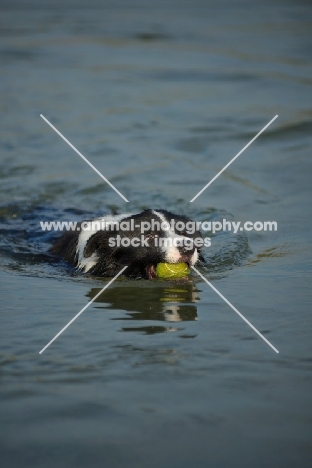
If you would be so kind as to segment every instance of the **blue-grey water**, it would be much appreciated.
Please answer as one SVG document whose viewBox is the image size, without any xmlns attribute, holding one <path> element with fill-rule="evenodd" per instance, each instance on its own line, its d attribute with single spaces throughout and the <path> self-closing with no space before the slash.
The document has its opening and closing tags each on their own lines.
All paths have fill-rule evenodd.
<svg viewBox="0 0 312 468">
<path fill-rule="evenodd" d="M 311 4 L 303 1 L 153 1 L 27 2 L 0 2 L 1 112 L 0 139 L 0 286 L 1 290 L 0 391 L 0 456 L 2 467 L 222 467 L 311 467 L 312 380 L 311 259 L 311 131 L 312 127 Z M 50 257 L 47 250 L 58 234 L 41 231 L 39 221 L 87 219 L 100 214 L 138 211 L 147 208 L 165 208 L 197 220 L 277 221 L 277 232 L 216 233 L 204 253 L 207 263 L 200 271 L 279 351 L 278 355 L 194 272 L 189 282 L 116 280 L 42 355 L 38 352 L 100 291 L 108 279 L 86 277 Z M 48 118 L 130 201 L 126 204 L 39 116 Z M 203 194 L 190 203 L 199 190 L 278 113 L 279 117 Z"/>
</svg>

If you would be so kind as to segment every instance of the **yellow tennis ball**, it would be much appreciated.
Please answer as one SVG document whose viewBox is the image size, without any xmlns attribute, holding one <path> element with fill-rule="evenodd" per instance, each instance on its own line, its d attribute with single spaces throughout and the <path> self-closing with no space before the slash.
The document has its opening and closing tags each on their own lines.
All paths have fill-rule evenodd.
<svg viewBox="0 0 312 468">
<path fill-rule="evenodd" d="M 158 278 L 181 278 L 186 276 L 189 275 L 190 271 L 189 266 L 185 263 L 178 263 L 174 264 L 166 263 L 158 263 L 156 269 L 156 274 Z"/>
</svg>

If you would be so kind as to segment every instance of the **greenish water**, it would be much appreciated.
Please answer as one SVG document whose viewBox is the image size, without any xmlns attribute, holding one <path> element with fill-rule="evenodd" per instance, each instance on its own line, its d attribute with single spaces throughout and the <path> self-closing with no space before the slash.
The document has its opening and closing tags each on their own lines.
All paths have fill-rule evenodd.
<svg viewBox="0 0 312 468">
<path fill-rule="evenodd" d="M 310 466 L 311 455 L 311 192 L 311 6 L 304 2 L 243 2 L 101 3 L 93 2 L 73 8 L 71 3 L 20 4 L 0 5 L 1 108 L 0 145 L 0 282 L 1 294 L 0 387 L 1 401 L 0 452 L 3 467 L 37 466 L 182 467 Z M 163 208 L 190 216 L 193 220 L 277 221 L 278 232 L 216 233 L 204 254 L 208 264 L 200 272 L 280 351 L 277 355 L 194 273 L 189 282 L 131 281 L 120 277 L 40 356 L 39 351 L 98 293 L 108 280 L 83 276 L 48 256 L 48 249 L 57 234 L 40 231 L 40 220 L 78 220 L 112 212 L 138 211 L 147 207 Z M 41 118 L 41 112 L 130 200 L 125 202 L 88 167 Z M 278 118 L 193 204 L 188 201 L 278 113 Z"/>
</svg>

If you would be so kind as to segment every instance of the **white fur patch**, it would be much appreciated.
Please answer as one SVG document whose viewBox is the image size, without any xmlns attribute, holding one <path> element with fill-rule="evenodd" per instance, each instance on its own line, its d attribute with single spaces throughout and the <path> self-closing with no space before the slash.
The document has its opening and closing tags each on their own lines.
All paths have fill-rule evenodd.
<svg viewBox="0 0 312 468">
<path fill-rule="evenodd" d="M 165 261 L 169 263 L 178 263 L 181 258 L 181 254 L 178 248 L 173 245 L 169 245 L 160 247 L 165 254 Z M 178 235 L 174 230 L 172 230 L 170 225 L 170 230 L 164 231 L 166 238 L 171 238 L 172 240 L 185 239 L 190 239 L 185 236 Z M 167 220 L 163 213 L 154 210 L 152 211 L 161 221 L 161 223 L 170 223 L 170 220 Z M 190 260 L 190 265 L 195 265 L 198 259 L 198 253 L 196 248 Z"/>
<path fill-rule="evenodd" d="M 85 224 L 87 229 L 81 231 L 78 240 L 76 251 L 78 259 L 77 269 L 87 272 L 97 263 L 98 259 L 96 252 L 95 252 L 89 257 L 84 257 L 84 250 L 89 239 L 99 230 L 101 230 L 101 223 L 110 224 L 115 222 L 119 222 L 123 219 L 133 214 L 127 213 L 126 214 L 116 215 L 109 215 L 102 217 L 97 218 Z M 97 225 L 91 224 L 98 221 Z"/>
<path fill-rule="evenodd" d="M 78 264 L 77 268 L 81 271 L 87 272 L 96 264 L 99 259 L 96 253 L 94 253 L 89 257 L 87 258 L 83 257 Z"/>
</svg>

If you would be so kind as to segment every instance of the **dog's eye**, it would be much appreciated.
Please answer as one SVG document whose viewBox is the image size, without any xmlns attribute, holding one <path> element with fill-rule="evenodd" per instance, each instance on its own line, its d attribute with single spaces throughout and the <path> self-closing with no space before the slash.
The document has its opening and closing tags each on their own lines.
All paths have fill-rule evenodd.
<svg viewBox="0 0 312 468">
<path fill-rule="evenodd" d="M 146 234 L 146 238 L 150 239 L 153 238 L 158 237 L 158 234 L 154 232 L 149 232 L 151 233 Z"/>
</svg>

